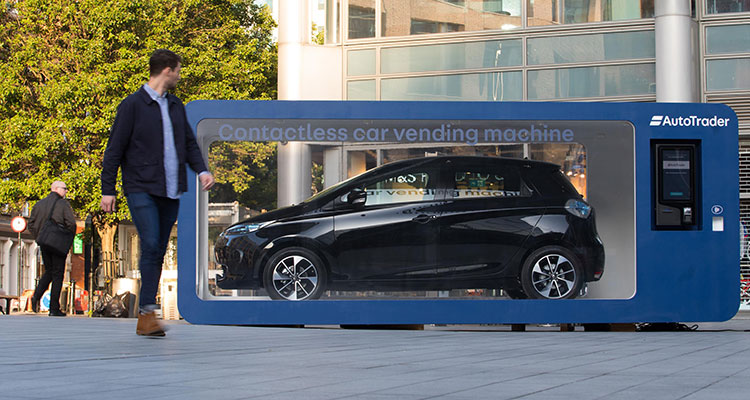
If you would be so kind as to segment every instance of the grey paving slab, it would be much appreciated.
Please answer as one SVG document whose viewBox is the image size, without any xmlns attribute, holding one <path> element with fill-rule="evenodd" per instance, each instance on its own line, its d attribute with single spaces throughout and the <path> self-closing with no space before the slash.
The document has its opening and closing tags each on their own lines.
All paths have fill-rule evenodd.
<svg viewBox="0 0 750 400">
<path fill-rule="evenodd" d="M 558 332 L 546 326 L 530 332 L 510 332 L 507 327 L 427 327 L 425 331 L 347 330 L 324 327 L 301 329 L 227 326 L 196 326 L 181 322 L 170 322 L 168 336 L 160 340 L 135 336 L 135 319 L 53 318 L 29 315 L 0 316 L 0 374 L 3 378 L 0 398 L 27 399 L 229 399 L 408 399 L 616 399 L 649 398 L 668 399 L 747 399 L 747 382 L 750 377 L 750 314 L 742 314 L 724 324 L 701 324 L 701 330 L 689 332 Z"/>
</svg>

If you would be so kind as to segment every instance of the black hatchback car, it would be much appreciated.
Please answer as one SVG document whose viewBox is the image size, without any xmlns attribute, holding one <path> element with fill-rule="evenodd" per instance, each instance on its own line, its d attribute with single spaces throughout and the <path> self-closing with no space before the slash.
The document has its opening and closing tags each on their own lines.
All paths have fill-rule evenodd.
<svg viewBox="0 0 750 400">
<path fill-rule="evenodd" d="M 265 213 L 233 225 L 222 232 L 215 244 L 215 257 L 224 272 L 217 276 L 217 285 L 223 289 L 264 288 L 272 299 L 302 300 L 319 298 L 325 290 L 440 290 L 477 288 L 504 289 L 512 298 L 567 299 L 576 297 L 587 283 L 601 278 L 604 265 L 604 249 L 596 230 L 594 212 L 556 165 L 544 162 L 490 157 L 457 157 L 448 156 L 411 159 L 387 164 L 330 187 L 299 204 Z"/>
</svg>

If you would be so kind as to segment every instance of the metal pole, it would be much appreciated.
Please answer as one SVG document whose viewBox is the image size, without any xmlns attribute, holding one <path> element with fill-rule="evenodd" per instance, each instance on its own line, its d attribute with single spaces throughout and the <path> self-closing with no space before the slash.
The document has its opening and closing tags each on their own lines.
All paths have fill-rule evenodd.
<svg viewBox="0 0 750 400">
<path fill-rule="evenodd" d="M 17 294 L 19 297 L 22 295 L 21 282 L 22 275 L 21 264 L 21 248 L 22 244 L 21 239 L 21 234 L 22 233 L 18 232 L 18 236 L 17 257 Z"/>
</svg>

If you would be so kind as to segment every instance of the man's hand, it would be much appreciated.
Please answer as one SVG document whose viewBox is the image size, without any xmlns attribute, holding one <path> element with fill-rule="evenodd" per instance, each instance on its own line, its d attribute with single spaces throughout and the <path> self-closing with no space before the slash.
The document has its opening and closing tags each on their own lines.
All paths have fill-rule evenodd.
<svg viewBox="0 0 750 400">
<path fill-rule="evenodd" d="M 109 195 L 103 195 L 101 203 L 101 207 L 104 212 L 108 213 L 113 212 L 115 211 L 116 197 L 117 196 Z"/>
<path fill-rule="evenodd" d="M 202 190 L 206 191 L 211 189 L 215 183 L 215 180 L 213 176 L 210 172 L 206 172 L 199 175 L 199 179 L 201 184 Z"/>
</svg>

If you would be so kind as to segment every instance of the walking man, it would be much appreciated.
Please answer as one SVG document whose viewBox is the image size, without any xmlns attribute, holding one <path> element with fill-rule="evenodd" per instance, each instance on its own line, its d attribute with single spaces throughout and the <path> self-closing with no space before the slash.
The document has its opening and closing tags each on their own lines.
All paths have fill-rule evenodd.
<svg viewBox="0 0 750 400">
<path fill-rule="evenodd" d="M 76 230 L 76 220 L 71 206 L 65 198 L 68 190 L 66 184 L 61 181 L 56 181 L 51 184 L 51 191 L 49 195 L 35 204 L 31 212 L 29 223 L 29 230 L 36 239 L 45 224 L 49 219 L 75 234 Z M 40 245 L 44 267 L 44 272 L 36 287 L 31 300 L 32 304 L 32 310 L 39 313 L 39 304 L 42 296 L 51 283 L 49 316 L 63 316 L 67 315 L 61 311 L 59 301 L 65 269 L 65 263 L 67 256 L 67 249 L 64 254 L 50 247 Z"/>
<path fill-rule="evenodd" d="M 111 130 L 108 144 L 103 157 L 101 206 L 104 212 L 114 212 L 116 197 L 115 186 L 118 168 L 122 168 L 122 187 L 126 197 L 131 216 L 139 234 L 141 251 L 139 267 L 141 273 L 140 308 L 136 334 L 146 336 L 165 336 L 165 330 L 155 316 L 157 290 L 161 274 L 162 266 L 171 230 L 177 218 L 180 194 L 187 190 L 186 162 L 198 175 L 202 190 L 209 190 L 214 184 L 214 177 L 208 171 L 193 133 L 187 121 L 184 107 L 181 100 L 168 92 L 174 89 L 180 78 L 181 57 L 170 50 L 159 49 L 154 51 L 149 59 L 150 79 L 139 90 L 125 98 L 120 104 Z"/>
</svg>

